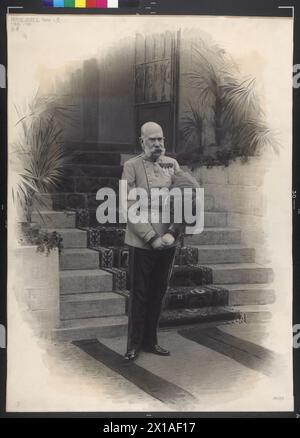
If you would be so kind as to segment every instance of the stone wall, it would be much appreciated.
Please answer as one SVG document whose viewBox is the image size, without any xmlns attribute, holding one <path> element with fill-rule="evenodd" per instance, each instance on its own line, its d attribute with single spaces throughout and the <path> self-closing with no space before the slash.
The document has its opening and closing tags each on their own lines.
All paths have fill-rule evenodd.
<svg viewBox="0 0 300 438">
<path fill-rule="evenodd" d="M 256 248 L 256 262 L 267 263 L 271 262 L 270 255 L 267 245 L 266 233 L 268 228 L 268 219 L 267 219 L 269 207 L 268 196 L 264 182 L 266 171 L 266 162 L 263 158 L 253 157 L 246 163 L 242 163 L 240 159 L 233 162 L 227 167 L 221 166 L 217 166 L 210 168 L 203 166 L 192 171 L 192 173 L 200 183 L 205 190 L 205 195 L 211 195 L 214 199 L 214 206 L 215 210 L 228 212 L 228 226 L 241 228 L 242 244 Z"/>
<path fill-rule="evenodd" d="M 37 252 L 35 246 L 23 246 L 15 249 L 13 271 L 11 275 L 13 286 L 17 301 L 22 311 L 23 316 L 32 326 L 37 335 L 49 337 L 53 328 L 58 327 L 59 319 L 59 257 L 57 249 L 51 251 L 48 256 Z"/>
</svg>

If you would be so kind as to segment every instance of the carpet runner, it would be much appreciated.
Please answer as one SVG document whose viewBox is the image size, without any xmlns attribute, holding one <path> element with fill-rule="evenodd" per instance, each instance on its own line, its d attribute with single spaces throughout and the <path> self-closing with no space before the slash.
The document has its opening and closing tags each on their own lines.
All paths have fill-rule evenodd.
<svg viewBox="0 0 300 438">
<path fill-rule="evenodd" d="M 91 340 L 73 341 L 73 344 L 106 366 L 131 382 L 153 397 L 174 408 L 179 403 L 185 406 L 194 405 L 197 400 L 191 393 L 173 383 L 169 382 L 164 379 L 133 362 L 125 361 L 123 356 L 101 343 L 96 339 Z"/>
<path fill-rule="evenodd" d="M 259 371 L 268 376 L 272 375 L 275 371 L 273 366 L 275 359 L 278 360 L 276 353 L 263 347 L 253 343 L 228 334 L 218 328 L 203 329 L 195 328 L 181 329 L 178 333 L 185 338 L 193 341 L 228 357 L 254 370 Z"/>
</svg>

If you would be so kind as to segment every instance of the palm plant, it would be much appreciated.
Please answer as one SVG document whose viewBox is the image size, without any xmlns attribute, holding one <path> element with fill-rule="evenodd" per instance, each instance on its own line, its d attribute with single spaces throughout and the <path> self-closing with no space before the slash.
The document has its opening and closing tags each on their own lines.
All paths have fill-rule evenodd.
<svg viewBox="0 0 300 438">
<path fill-rule="evenodd" d="M 220 145 L 222 138 L 221 131 L 223 123 L 222 119 L 224 94 L 223 87 L 223 75 L 220 74 L 224 67 L 223 52 L 215 48 L 210 50 L 203 44 L 199 48 L 193 45 L 193 62 L 194 68 L 188 75 L 189 80 L 191 87 L 197 89 L 198 107 L 202 108 L 203 114 L 208 108 L 212 108 L 214 114 L 215 134 L 216 144 Z M 230 71 L 228 67 L 228 71 L 224 72 L 224 74 L 230 75 Z"/>
<path fill-rule="evenodd" d="M 31 219 L 31 214 L 33 205 L 34 197 L 39 194 L 47 193 L 56 187 L 60 182 L 63 176 L 66 159 L 65 153 L 62 146 L 63 130 L 61 121 L 67 112 L 68 108 L 59 106 L 57 102 L 52 98 L 36 96 L 21 116 L 20 111 L 17 109 L 19 117 L 17 124 L 20 128 L 20 134 L 19 139 L 15 142 L 13 151 L 18 161 L 21 169 L 18 173 L 18 179 L 13 189 L 13 199 L 21 208 L 25 216 L 25 222 L 29 223 Z"/>
<path fill-rule="evenodd" d="M 203 43 L 193 47 L 193 69 L 188 75 L 189 85 L 197 91 L 198 104 L 203 114 L 209 108 L 213 109 L 216 146 L 224 146 L 225 138 L 230 136 L 232 148 L 238 156 L 247 157 L 261 151 L 265 145 L 271 145 L 278 153 L 278 144 L 271 130 L 267 127 L 262 109 L 255 92 L 255 80 L 240 78 L 238 68 L 231 59 L 226 56 L 225 52 L 216 47 L 207 47 Z M 200 112 L 198 118 L 193 116 L 185 125 L 185 131 L 191 130 L 191 121 L 195 130 L 199 125 Z"/>
<path fill-rule="evenodd" d="M 74 124 L 75 123 L 75 119 L 74 115 L 78 109 L 76 105 L 64 102 L 55 95 L 41 95 L 38 91 L 30 103 L 24 104 L 23 108 L 19 108 L 15 106 L 16 111 L 19 119 L 16 125 L 20 124 L 25 121 L 29 122 L 39 121 L 40 119 L 47 120 L 53 117 L 55 121 L 56 125 L 62 129 L 66 121 L 70 122 Z"/>
<path fill-rule="evenodd" d="M 196 108 L 196 106 L 192 101 L 188 101 L 186 105 L 185 111 L 182 120 L 182 134 L 184 139 L 187 144 L 191 141 L 195 141 L 194 140 L 196 136 L 198 148 L 202 149 L 202 138 L 203 120 L 203 116 L 200 108 Z"/>
</svg>

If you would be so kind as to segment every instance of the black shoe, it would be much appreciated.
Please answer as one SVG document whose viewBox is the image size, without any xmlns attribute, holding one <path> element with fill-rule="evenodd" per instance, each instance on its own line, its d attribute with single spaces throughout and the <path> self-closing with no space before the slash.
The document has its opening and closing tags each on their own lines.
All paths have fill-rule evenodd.
<svg viewBox="0 0 300 438">
<path fill-rule="evenodd" d="M 137 358 L 139 353 L 138 350 L 134 349 L 131 349 L 127 351 L 125 355 L 125 360 L 129 361 L 133 361 Z"/>
<path fill-rule="evenodd" d="M 142 349 L 146 352 L 149 352 L 157 355 L 166 356 L 170 356 L 170 352 L 167 350 L 163 348 L 156 344 L 157 345 L 151 346 L 146 346 Z"/>
</svg>

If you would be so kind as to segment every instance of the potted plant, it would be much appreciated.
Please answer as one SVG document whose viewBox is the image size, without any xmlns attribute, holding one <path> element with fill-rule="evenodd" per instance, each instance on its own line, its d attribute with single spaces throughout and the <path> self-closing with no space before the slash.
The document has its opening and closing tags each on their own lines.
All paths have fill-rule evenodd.
<svg viewBox="0 0 300 438">
<path fill-rule="evenodd" d="M 34 200 L 37 199 L 41 207 L 43 206 L 42 198 L 38 195 L 48 193 L 55 188 L 62 179 L 64 174 L 64 167 L 66 163 L 66 157 L 62 146 L 63 130 L 60 116 L 68 111 L 68 107 L 62 107 L 51 98 L 36 96 L 22 116 L 18 110 L 19 119 L 17 123 L 20 128 L 20 132 L 18 140 L 14 144 L 14 156 L 17 167 L 17 180 L 13 189 L 13 200 L 17 206 L 19 239 L 22 243 L 33 244 L 39 233 L 40 226 L 31 222 L 31 217 L 34 205 Z"/>
<path fill-rule="evenodd" d="M 275 152 L 279 153 L 279 145 L 273 133 L 267 125 L 261 105 L 255 91 L 255 80 L 251 78 L 246 79 L 241 76 L 238 68 L 226 52 L 217 46 L 205 44 L 203 40 L 193 46 L 193 65 L 190 72 L 186 74 L 188 85 L 194 89 L 193 101 L 187 103 L 187 107 L 181 125 L 185 144 L 196 133 L 199 140 L 194 146 L 196 153 L 198 148 L 198 161 L 202 160 L 205 155 L 210 154 L 214 160 L 222 165 L 224 155 L 226 162 L 228 157 L 232 158 L 239 157 L 246 159 L 251 156 L 259 154 L 266 146 L 271 146 Z M 212 114 L 210 122 L 213 129 L 214 144 L 207 144 L 202 137 L 204 129 L 202 125 L 208 112 Z"/>
</svg>

